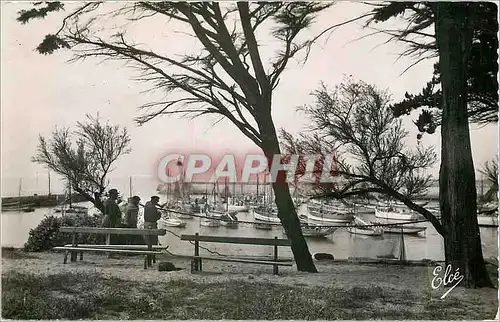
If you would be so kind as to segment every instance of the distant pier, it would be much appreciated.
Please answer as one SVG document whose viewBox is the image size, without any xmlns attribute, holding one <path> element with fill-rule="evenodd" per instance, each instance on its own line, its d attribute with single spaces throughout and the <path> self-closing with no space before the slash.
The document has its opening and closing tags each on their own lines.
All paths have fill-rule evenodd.
<svg viewBox="0 0 500 322">
<path fill-rule="evenodd" d="M 70 198 L 65 194 L 35 195 L 30 196 L 12 197 L 6 197 L 2 198 L 2 202 L 1 209 L 5 211 L 12 210 L 16 210 L 20 208 L 31 207 L 35 208 L 46 207 L 52 207 L 62 203 Z M 82 202 L 87 200 L 81 195 L 79 194 L 74 194 L 70 197 L 72 202 Z"/>
</svg>

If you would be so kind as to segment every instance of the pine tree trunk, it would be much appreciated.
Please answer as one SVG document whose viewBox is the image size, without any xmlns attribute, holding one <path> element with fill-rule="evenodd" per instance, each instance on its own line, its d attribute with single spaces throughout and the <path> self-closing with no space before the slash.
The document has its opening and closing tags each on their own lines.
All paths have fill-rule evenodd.
<svg viewBox="0 0 500 322">
<path fill-rule="evenodd" d="M 291 242 L 291 247 L 297 267 L 298 271 L 311 272 L 316 273 L 317 271 L 307 244 L 303 235 L 300 223 L 290 192 L 288 183 L 286 181 L 286 173 L 283 171 L 279 171 L 277 179 L 272 185 L 278 210 L 278 216 L 287 235 Z M 271 116 L 269 107 L 269 114 L 259 116 L 259 129 L 262 136 L 263 144 L 262 149 L 270 165 L 274 155 L 281 154 L 275 128 Z"/>
<path fill-rule="evenodd" d="M 485 265 L 482 253 L 480 233 L 477 218 L 477 197 L 474 166 L 472 157 L 467 112 L 467 66 L 472 40 L 472 27 L 468 19 L 469 9 L 467 4 L 456 2 L 436 3 L 436 20 L 435 29 L 438 47 L 443 100 L 442 122 L 441 135 L 442 139 L 440 175 L 439 179 L 440 189 L 440 205 L 443 223 L 446 230 L 444 238 L 446 265 L 452 265 L 452 271 L 459 269 L 464 278 L 463 286 L 472 287 L 492 286 Z"/>
</svg>

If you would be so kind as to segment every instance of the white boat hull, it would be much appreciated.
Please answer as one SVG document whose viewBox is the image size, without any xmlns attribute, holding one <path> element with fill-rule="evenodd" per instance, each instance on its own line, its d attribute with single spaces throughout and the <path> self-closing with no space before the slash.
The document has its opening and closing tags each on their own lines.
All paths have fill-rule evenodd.
<svg viewBox="0 0 500 322">
<path fill-rule="evenodd" d="M 349 233 L 354 234 L 360 235 L 375 236 L 382 236 L 384 231 L 381 229 L 375 229 L 359 227 L 349 227 L 348 229 Z"/>
<path fill-rule="evenodd" d="M 378 218 L 388 220 L 409 221 L 413 221 L 418 220 L 418 215 L 414 213 L 404 213 L 388 211 L 382 211 L 376 208 L 375 213 L 375 217 Z"/>
<path fill-rule="evenodd" d="M 310 225 L 306 226 L 302 226 L 302 233 L 304 237 L 325 237 L 334 233 L 337 229 L 336 227 L 318 227 L 320 226 L 315 227 L 314 225 Z M 283 231 L 286 236 L 286 233 L 283 229 Z"/>
<path fill-rule="evenodd" d="M 170 218 L 166 219 L 162 219 L 162 222 L 164 226 L 169 227 L 176 227 L 181 228 L 186 226 L 186 223 L 176 219 Z"/>
<path fill-rule="evenodd" d="M 478 225 L 482 227 L 498 227 L 498 217 L 496 216 L 484 216 L 478 215 L 480 216 L 477 216 L 478 221 Z"/>
<path fill-rule="evenodd" d="M 384 233 L 392 233 L 401 234 L 401 232 L 404 234 L 417 234 L 421 232 L 424 232 L 427 228 L 428 227 L 415 226 L 411 226 L 405 225 L 401 227 L 392 226 L 384 227 L 383 226 Z"/>
<path fill-rule="evenodd" d="M 310 210 L 309 209 L 309 213 L 305 215 L 307 216 L 308 220 L 313 221 L 319 223 L 338 225 L 346 224 L 352 222 L 354 216 L 350 214 L 330 214 L 326 216 L 322 216 L 322 215 Z"/>
<path fill-rule="evenodd" d="M 280 219 L 277 217 L 271 217 L 259 214 L 256 210 L 253 211 L 254 219 L 257 220 L 266 222 L 277 223 L 281 223 Z"/>
<path fill-rule="evenodd" d="M 337 229 L 336 227 L 331 227 L 327 228 L 319 227 L 312 228 L 306 227 L 302 227 L 302 231 L 304 236 L 307 237 L 325 237 L 329 235 L 334 233 Z"/>
<path fill-rule="evenodd" d="M 221 225 L 219 220 L 207 218 L 202 218 L 200 221 L 200 225 L 206 227 L 220 227 L 220 225 Z"/>
<path fill-rule="evenodd" d="M 246 205 L 228 205 L 227 208 L 229 212 L 245 212 L 249 211 L 249 207 Z"/>
</svg>

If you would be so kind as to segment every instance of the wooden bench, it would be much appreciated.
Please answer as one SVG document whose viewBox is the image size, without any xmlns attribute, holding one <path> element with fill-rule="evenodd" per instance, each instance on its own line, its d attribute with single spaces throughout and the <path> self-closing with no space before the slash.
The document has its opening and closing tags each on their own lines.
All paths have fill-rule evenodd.
<svg viewBox="0 0 500 322">
<path fill-rule="evenodd" d="M 202 271 L 202 259 L 220 261 L 247 263 L 267 265 L 273 265 L 273 274 L 278 276 L 278 266 L 293 266 L 293 261 L 278 261 L 278 246 L 291 246 L 291 242 L 289 239 L 267 238 L 239 237 L 211 236 L 202 236 L 197 233 L 194 235 L 181 235 L 181 240 L 190 241 L 194 241 L 194 254 L 192 264 L 192 271 Z M 199 255 L 199 242 L 223 243 L 253 245 L 267 245 L 274 246 L 274 255 L 273 260 L 262 260 L 242 259 L 227 257 L 205 257 Z"/>
<path fill-rule="evenodd" d="M 127 228 L 112 228 L 90 227 L 60 227 L 59 231 L 63 233 L 68 233 L 72 234 L 72 243 L 61 247 L 54 247 L 53 250 L 61 250 L 65 251 L 64 264 L 66 264 L 68 254 L 71 253 L 71 261 L 73 262 L 77 260 L 77 254 L 80 253 L 80 260 L 83 260 L 83 252 L 105 252 L 109 254 L 114 253 L 145 254 L 144 268 L 152 266 L 152 262 L 156 262 L 156 255 L 161 253 L 159 250 L 167 248 L 151 244 L 151 239 L 148 238 L 148 245 L 111 245 L 111 235 L 131 235 L 154 236 L 166 235 L 166 229 L 149 229 Z M 106 235 L 106 245 L 78 245 L 77 236 L 78 233 L 97 234 L 102 234 Z"/>
</svg>

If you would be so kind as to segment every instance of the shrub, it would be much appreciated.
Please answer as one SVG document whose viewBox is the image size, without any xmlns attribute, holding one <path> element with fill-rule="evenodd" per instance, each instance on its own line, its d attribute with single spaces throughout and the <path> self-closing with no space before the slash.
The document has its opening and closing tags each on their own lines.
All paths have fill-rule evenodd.
<svg viewBox="0 0 500 322">
<path fill-rule="evenodd" d="M 52 247 L 59 246 L 72 242 L 72 235 L 67 233 L 60 233 L 59 228 L 63 226 L 73 226 L 80 227 L 84 226 L 89 227 L 97 227 L 101 226 L 101 220 L 99 215 L 75 214 L 77 215 L 60 217 L 50 216 L 46 216 L 35 229 L 30 229 L 28 241 L 27 241 L 24 246 L 25 251 L 33 252 L 37 252 L 51 249 Z M 77 234 L 78 243 L 89 244 L 103 244 L 105 240 L 105 235 L 89 234 L 81 234 Z"/>
</svg>

